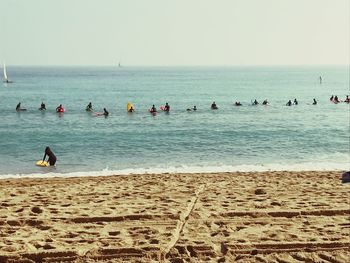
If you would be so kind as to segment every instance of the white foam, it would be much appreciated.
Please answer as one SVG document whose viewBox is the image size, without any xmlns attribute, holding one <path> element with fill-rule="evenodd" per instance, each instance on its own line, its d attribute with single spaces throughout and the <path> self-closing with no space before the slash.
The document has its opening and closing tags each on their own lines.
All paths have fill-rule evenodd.
<svg viewBox="0 0 350 263">
<path fill-rule="evenodd" d="M 278 171 L 346 171 L 350 170 L 350 165 L 347 163 L 333 163 L 329 162 L 315 163 L 307 162 L 309 163 L 285 164 L 258 164 L 254 165 L 248 164 L 236 165 L 232 166 L 228 165 L 210 166 L 187 166 L 185 165 L 173 167 L 135 168 L 116 170 L 109 170 L 108 167 L 99 171 L 92 171 L 86 172 L 86 171 L 67 173 L 60 173 L 54 172 L 46 173 L 24 174 L 8 174 L 0 175 L 0 179 L 17 178 L 36 178 L 59 177 L 77 177 L 100 176 L 120 175 L 143 174 L 159 174 L 168 173 L 172 174 L 177 173 L 209 173 L 232 172 L 255 172 Z"/>
</svg>

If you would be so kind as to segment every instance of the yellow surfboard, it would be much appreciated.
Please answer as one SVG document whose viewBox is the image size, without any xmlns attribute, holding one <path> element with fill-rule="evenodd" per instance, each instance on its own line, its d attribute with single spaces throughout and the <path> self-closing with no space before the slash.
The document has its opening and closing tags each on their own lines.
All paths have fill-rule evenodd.
<svg viewBox="0 0 350 263">
<path fill-rule="evenodd" d="M 134 111 L 134 107 L 132 103 L 128 103 L 127 106 L 127 111 L 129 112 L 132 107 Z"/>
<path fill-rule="evenodd" d="M 36 166 L 45 167 L 50 166 L 50 164 L 46 161 L 45 161 L 40 160 L 36 162 Z"/>
</svg>

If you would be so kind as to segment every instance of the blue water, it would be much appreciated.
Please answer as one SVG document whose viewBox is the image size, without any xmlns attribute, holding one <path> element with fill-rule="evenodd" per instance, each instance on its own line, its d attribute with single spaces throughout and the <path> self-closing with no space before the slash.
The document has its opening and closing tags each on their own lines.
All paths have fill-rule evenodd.
<svg viewBox="0 0 350 263">
<path fill-rule="evenodd" d="M 163 172 L 234 171 L 238 170 L 349 169 L 350 156 L 349 149 L 349 103 L 332 104 L 329 100 L 330 95 L 337 95 L 342 101 L 349 92 L 349 67 L 229 67 L 225 68 L 193 67 L 186 68 L 90 67 L 8 67 L 8 74 L 14 83 L 0 85 L 0 177 L 19 174 L 80 174 L 103 174 L 149 172 Z M 56 167 L 46 168 L 35 167 L 34 163 L 43 157 L 45 146 L 50 146 L 58 159 Z M 105 107 L 110 113 L 109 117 L 96 117 L 84 110 L 90 100 L 98 113 Z M 171 113 L 159 112 L 155 117 L 147 111 L 154 103 L 157 108 L 169 101 Z M 251 106 L 251 101 L 256 98 L 260 103 L 266 98 L 271 102 L 269 106 Z M 55 114 L 55 108 L 62 103 L 67 111 L 62 115 Z M 127 102 L 132 102 L 136 110 L 132 115 L 126 112 Z M 284 106 L 288 100 L 298 99 L 300 105 L 289 107 Z M 26 112 L 16 113 L 15 108 L 18 102 L 22 102 L 22 107 L 28 108 Z M 38 111 L 41 101 L 45 102 L 48 110 L 43 112 Z M 214 100 L 220 109 L 214 112 L 209 108 Z M 185 112 L 194 105 L 198 106 L 198 112 Z M 233 106 L 234 101 L 241 101 L 242 107 Z M 318 101 L 318 106 L 311 105 L 313 97 Z M 318 76 L 323 77 L 323 83 L 319 85 Z"/>
</svg>

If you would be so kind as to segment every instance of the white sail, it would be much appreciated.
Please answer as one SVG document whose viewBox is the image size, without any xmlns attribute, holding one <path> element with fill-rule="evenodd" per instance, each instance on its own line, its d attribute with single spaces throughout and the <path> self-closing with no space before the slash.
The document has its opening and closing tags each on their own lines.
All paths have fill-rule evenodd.
<svg viewBox="0 0 350 263">
<path fill-rule="evenodd" d="M 3 67 L 3 72 L 5 81 L 8 81 L 8 75 L 7 77 L 6 66 L 4 62 Z"/>
</svg>

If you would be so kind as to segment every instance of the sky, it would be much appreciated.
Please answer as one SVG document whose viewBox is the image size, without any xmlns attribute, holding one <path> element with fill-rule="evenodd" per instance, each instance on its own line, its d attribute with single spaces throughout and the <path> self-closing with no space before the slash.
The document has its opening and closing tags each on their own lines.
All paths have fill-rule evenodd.
<svg viewBox="0 0 350 263">
<path fill-rule="evenodd" d="M 350 0 L 29 0 L 0 0 L 0 61 L 6 61 L 6 65 L 116 65 L 120 63 L 124 66 L 197 66 L 276 65 L 349 65 Z"/>
</svg>

